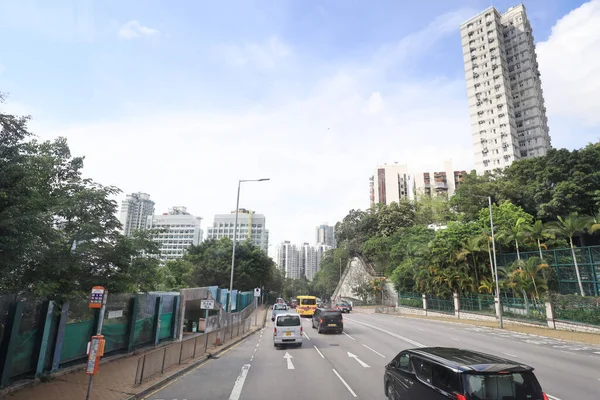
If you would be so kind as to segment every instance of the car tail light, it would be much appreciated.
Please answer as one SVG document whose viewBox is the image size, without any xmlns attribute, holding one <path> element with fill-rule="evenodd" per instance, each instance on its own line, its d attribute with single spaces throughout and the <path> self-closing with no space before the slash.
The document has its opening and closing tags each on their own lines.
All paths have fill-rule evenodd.
<svg viewBox="0 0 600 400">
<path fill-rule="evenodd" d="M 544 393 L 542 393 L 543 397 L 543 400 L 549 400 L 549 397 Z"/>
<path fill-rule="evenodd" d="M 456 400 L 467 400 L 465 396 L 461 394 L 456 394 L 457 398 Z"/>
<path fill-rule="evenodd" d="M 274 327 L 274 335 L 278 334 L 277 333 L 277 329 L 278 328 Z"/>
<path fill-rule="evenodd" d="M 320 319 L 320 323 L 322 324 L 323 323 L 323 319 Z"/>
<path fill-rule="evenodd" d="M 303 332 L 303 328 L 301 325 L 300 330 L 301 335 Z"/>
</svg>

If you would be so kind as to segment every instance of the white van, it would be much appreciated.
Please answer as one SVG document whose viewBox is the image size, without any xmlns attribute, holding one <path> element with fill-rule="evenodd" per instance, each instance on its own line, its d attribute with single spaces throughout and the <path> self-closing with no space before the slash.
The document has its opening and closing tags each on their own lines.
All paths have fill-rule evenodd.
<svg viewBox="0 0 600 400">
<path fill-rule="evenodd" d="M 276 347 L 283 345 L 293 344 L 301 347 L 303 338 L 303 330 L 300 315 L 288 313 L 277 314 L 274 323 L 274 330 L 273 334 L 274 346 Z"/>
</svg>

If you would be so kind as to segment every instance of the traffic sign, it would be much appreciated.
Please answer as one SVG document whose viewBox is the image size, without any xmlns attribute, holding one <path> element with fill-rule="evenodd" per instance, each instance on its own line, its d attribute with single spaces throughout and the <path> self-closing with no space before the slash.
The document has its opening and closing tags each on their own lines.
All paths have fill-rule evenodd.
<svg viewBox="0 0 600 400">
<path fill-rule="evenodd" d="M 201 309 L 204 309 L 209 310 L 214 309 L 214 300 L 201 300 Z"/>
<path fill-rule="evenodd" d="M 254 291 L 254 297 L 260 297 L 261 295 L 261 289 L 259 288 L 255 288 Z"/>
<path fill-rule="evenodd" d="M 99 309 L 106 304 L 107 295 L 107 291 L 104 287 L 100 286 L 94 286 L 91 292 L 89 302 L 89 308 L 94 309 Z"/>
</svg>

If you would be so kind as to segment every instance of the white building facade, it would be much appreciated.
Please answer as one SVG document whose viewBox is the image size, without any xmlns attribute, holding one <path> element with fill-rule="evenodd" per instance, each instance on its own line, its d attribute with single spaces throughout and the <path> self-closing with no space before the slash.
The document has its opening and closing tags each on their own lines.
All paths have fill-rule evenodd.
<svg viewBox="0 0 600 400">
<path fill-rule="evenodd" d="M 160 229 L 165 231 L 157 234 L 152 239 L 159 244 L 160 250 L 160 260 L 167 261 L 177 259 L 182 257 L 190 246 L 199 244 L 202 240 L 203 233 L 201 227 L 201 217 L 196 217 L 188 213 L 186 207 L 180 206 L 169 209 L 169 212 L 162 215 L 148 216 L 146 226 L 147 229 Z"/>
<path fill-rule="evenodd" d="M 237 241 L 241 242 L 249 240 L 255 245 L 261 248 L 264 252 L 268 251 L 269 232 L 266 228 L 266 220 L 265 216 L 261 214 L 257 214 L 253 211 L 244 209 L 239 209 L 238 217 L 237 236 Z M 215 215 L 214 219 L 213 226 L 207 228 L 207 239 L 218 239 L 226 237 L 232 240 L 234 236 L 235 214 L 235 210 L 228 214 L 223 214 Z"/>
<path fill-rule="evenodd" d="M 414 198 L 418 199 L 422 196 L 442 196 L 448 198 L 453 195 L 467 173 L 466 171 L 458 171 L 454 170 L 452 160 L 446 160 L 444 163 L 444 169 L 436 171 L 418 172 L 414 174 L 413 183 L 414 181 Z"/>
<path fill-rule="evenodd" d="M 150 199 L 150 195 L 146 193 L 138 192 L 126 196 L 126 199 L 122 201 L 120 213 L 120 221 L 122 225 L 122 231 L 124 236 L 131 236 L 132 232 L 136 230 L 144 229 L 148 218 L 154 214 L 154 209 L 155 203 Z"/>
<path fill-rule="evenodd" d="M 493 6 L 462 24 L 460 28 L 465 68 L 467 91 L 476 170 L 480 173 L 498 168 L 504 168 L 516 160 L 545 155 L 551 147 L 549 131 L 531 25 L 527 17 L 525 7 L 521 4 L 501 15 Z"/>
<path fill-rule="evenodd" d="M 385 164 L 377 167 L 375 174 L 370 178 L 371 208 L 376 204 L 384 204 L 388 205 L 393 202 L 397 203 L 402 199 L 409 199 L 409 173 L 406 165 L 395 164 Z"/>
<path fill-rule="evenodd" d="M 299 279 L 302 277 L 302 271 L 300 267 L 300 252 L 297 246 L 288 241 L 285 241 L 277 246 L 277 258 L 276 263 L 286 278 Z"/>
</svg>

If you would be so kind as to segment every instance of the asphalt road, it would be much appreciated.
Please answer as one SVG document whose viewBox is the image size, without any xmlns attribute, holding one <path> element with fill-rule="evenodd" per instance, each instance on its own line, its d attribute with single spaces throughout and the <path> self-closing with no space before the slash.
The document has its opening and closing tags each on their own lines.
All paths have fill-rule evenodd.
<svg viewBox="0 0 600 400">
<path fill-rule="evenodd" d="M 554 400 L 600 400 L 600 347 L 590 346 L 528 335 L 439 321 L 403 318 L 377 314 L 352 314 L 344 316 L 344 334 L 319 334 L 312 328 L 310 319 L 303 319 L 305 338 L 302 348 L 275 349 L 272 342 L 272 324 L 270 319 L 266 328 L 215 359 L 206 363 L 147 398 L 151 400 L 261 400 L 273 398 L 279 400 L 301 400 L 384 399 L 383 386 L 383 367 L 402 349 L 426 346 L 443 346 L 467 348 L 498 355 L 532 365 L 546 393 Z"/>
</svg>

